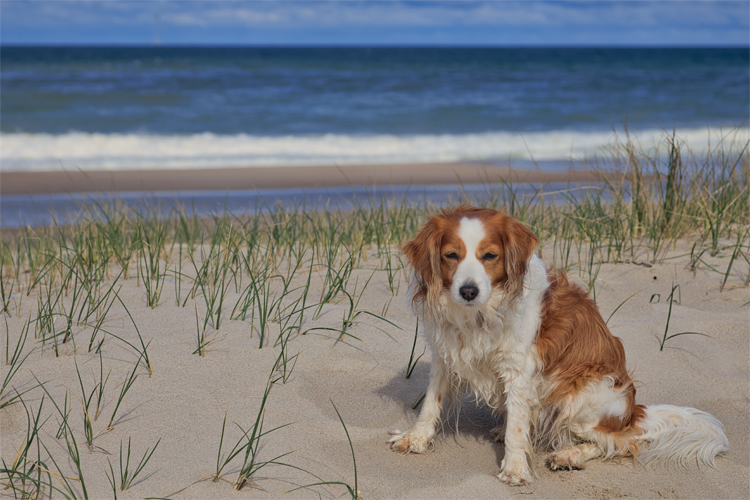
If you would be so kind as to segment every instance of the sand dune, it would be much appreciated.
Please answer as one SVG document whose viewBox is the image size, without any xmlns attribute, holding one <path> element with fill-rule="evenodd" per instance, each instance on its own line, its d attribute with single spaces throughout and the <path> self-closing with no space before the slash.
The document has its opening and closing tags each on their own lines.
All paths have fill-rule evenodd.
<svg viewBox="0 0 750 500">
<path fill-rule="evenodd" d="M 645 467 L 630 460 L 594 461 L 583 471 L 553 472 L 545 468 L 543 452 L 535 458 L 537 481 L 528 487 L 510 488 L 495 479 L 503 453 L 502 445 L 491 443 L 488 433 L 495 423 L 490 411 L 464 399 L 458 420 L 452 409 L 431 453 L 422 456 L 395 454 L 386 443 L 388 430 L 408 428 L 418 414 L 411 407 L 427 386 L 429 352 L 418 362 L 410 380 L 405 377 L 416 321 L 407 304 L 405 277 L 401 278 L 400 292 L 393 298 L 383 274 L 376 272 L 357 307 L 380 315 L 389 301 L 386 318 L 402 329 L 363 313 L 355 321 L 344 340 L 326 329 L 291 336 L 286 351 L 299 357 L 287 380 L 274 383 L 266 407 L 264 429 L 290 424 L 264 436 L 257 453 L 260 462 L 293 451 L 279 460 L 328 480 L 354 484 L 354 467 L 347 437 L 331 402 L 337 406 L 352 438 L 361 498 L 623 498 L 747 498 L 750 493 L 750 427 L 747 416 L 750 393 L 747 288 L 735 287 L 719 292 L 720 278 L 716 272 L 689 272 L 684 255 L 651 267 L 633 264 L 603 265 L 597 284 L 597 300 L 605 319 L 624 300 L 634 294 L 609 321 L 613 333 L 623 339 L 631 367 L 640 383 L 638 401 L 645 404 L 666 403 L 708 410 L 725 424 L 731 452 L 717 460 L 718 470 L 649 464 Z M 91 453 L 83 443 L 83 413 L 75 364 L 79 366 L 86 391 L 92 391 L 100 376 L 100 357 L 86 349 L 91 329 L 75 331 L 76 356 L 72 342 L 64 344 L 57 358 L 49 342 L 39 342 L 11 384 L 20 391 L 33 387 L 35 374 L 61 406 L 68 390 L 70 423 L 81 451 L 82 472 L 90 498 L 110 498 L 113 494 L 106 476 L 111 460 L 117 476 L 119 445 L 131 438 L 135 462 L 161 438 L 152 458 L 127 492 L 118 490 L 118 498 L 277 498 L 288 491 L 319 479 L 293 468 L 272 464 L 260 470 L 242 493 L 232 490 L 241 462 L 238 457 L 223 470 L 221 481 L 213 482 L 224 415 L 227 420 L 223 457 L 242 438 L 238 425 L 248 430 L 257 416 L 265 386 L 281 348 L 272 346 L 280 326 L 271 323 L 269 345 L 259 349 L 258 322 L 225 319 L 217 332 L 208 331 L 212 341 L 204 358 L 195 354 L 197 331 L 193 300 L 178 308 L 169 282 L 158 307 L 147 307 L 143 288 L 132 278 L 122 282 L 121 296 L 148 345 L 152 376 L 144 367 L 124 399 L 111 431 L 105 430 L 123 381 L 138 359 L 133 349 L 109 336 L 101 349 L 105 375 L 111 370 L 100 417 L 93 423 L 94 439 Z M 27 418 L 21 403 L 1 409 L 2 458 L 10 465 L 27 432 Z M 66 456 L 64 440 L 55 438 L 61 419 L 45 396 L 41 439 L 71 478 L 77 475 Z M 339 329 L 350 304 L 346 300 L 324 306 L 318 320 L 306 319 L 303 330 L 319 327 Z M 710 336 L 684 335 L 668 340 L 663 351 L 658 350 L 667 317 L 666 298 L 673 283 L 681 285 L 681 303 L 673 306 L 670 332 L 697 331 Z M 137 345 L 137 337 L 125 311 L 118 303 L 107 318 L 108 330 Z M 283 498 L 338 498 L 347 491 L 342 485 L 303 488 L 287 494 Z M 7 322 L 12 344 L 36 299 L 26 296 Z M 38 387 L 22 397 L 31 412 L 37 410 L 44 392 Z M 239 296 L 232 289 L 227 300 L 230 309 Z M 360 283 L 373 271 L 359 269 Z M 420 336 L 415 352 L 423 353 L 424 341 Z M 320 286 L 320 276 L 313 274 L 313 290 Z M 649 303 L 650 296 L 659 293 L 660 302 Z M 202 317 L 205 307 L 198 297 L 198 308 Z M 376 259 L 362 267 L 376 268 Z M 81 495 L 80 484 L 70 481 Z M 303 272 L 294 281 L 305 281 Z"/>
</svg>

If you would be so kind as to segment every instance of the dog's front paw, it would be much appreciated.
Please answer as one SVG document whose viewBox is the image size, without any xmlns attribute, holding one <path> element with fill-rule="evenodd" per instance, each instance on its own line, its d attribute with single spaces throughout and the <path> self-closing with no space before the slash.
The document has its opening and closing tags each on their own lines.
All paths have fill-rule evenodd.
<svg viewBox="0 0 750 500">
<path fill-rule="evenodd" d="M 502 482 L 511 486 L 520 486 L 530 484 L 533 480 L 533 476 L 526 462 L 525 458 L 523 459 L 518 459 L 507 463 L 504 458 L 501 468 L 501 472 L 497 476 Z"/>
<path fill-rule="evenodd" d="M 552 453 L 547 458 L 547 465 L 552 470 L 575 470 L 584 468 L 581 448 L 570 446 Z"/>
<path fill-rule="evenodd" d="M 392 450 L 403 453 L 407 453 L 411 452 L 420 454 L 426 452 L 431 440 L 414 432 L 401 433 L 403 432 L 396 430 L 389 433 L 390 435 L 388 442 Z"/>
<path fill-rule="evenodd" d="M 530 484 L 533 480 L 533 476 L 529 473 L 522 473 L 520 474 L 512 472 L 501 471 L 497 476 L 502 482 L 508 485 L 513 486 L 522 486 Z"/>
</svg>

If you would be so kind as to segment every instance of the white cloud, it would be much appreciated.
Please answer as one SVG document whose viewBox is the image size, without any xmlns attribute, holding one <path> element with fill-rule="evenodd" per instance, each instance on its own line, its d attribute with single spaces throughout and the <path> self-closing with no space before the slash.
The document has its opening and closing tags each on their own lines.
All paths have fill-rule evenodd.
<svg viewBox="0 0 750 500">
<path fill-rule="evenodd" d="M 46 0 L 14 1 L 0 0 L 3 29 L 55 27 L 68 29 L 72 27 L 127 30 L 129 26 L 151 25 L 157 13 L 164 28 L 182 29 L 201 28 L 195 32 L 219 34 L 229 28 L 246 28 L 255 32 L 261 31 L 335 33 L 348 31 L 384 29 L 406 33 L 409 29 L 431 31 L 434 37 L 450 37 L 458 33 L 470 34 L 475 26 L 477 30 L 498 28 L 498 33 L 514 29 L 543 35 L 546 30 L 570 28 L 571 39 L 594 33 L 650 32 L 649 39 L 660 36 L 669 43 L 670 37 L 690 41 L 690 31 L 713 32 L 707 39 L 721 40 L 726 35 L 736 36 L 737 30 L 746 34 L 738 39 L 747 39 L 750 3 L 741 1 L 488 1 L 335 1 L 263 1 L 211 0 L 193 1 L 171 0 L 141 1 L 105 0 Z"/>
<path fill-rule="evenodd" d="M 358 26 L 536 26 L 600 25 L 604 22 L 628 26 L 683 25 L 717 26 L 741 23 L 747 25 L 747 4 L 743 2 L 681 2 L 664 0 L 647 2 L 638 1 L 598 2 L 467 1 L 439 2 L 354 2 L 350 1 L 298 2 L 247 2 L 225 1 L 203 2 L 160 2 L 164 18 L 176 24 L 223 25 L 241 25 L 257 28 L 291 28 L 295 27 Z"/>
</svg>

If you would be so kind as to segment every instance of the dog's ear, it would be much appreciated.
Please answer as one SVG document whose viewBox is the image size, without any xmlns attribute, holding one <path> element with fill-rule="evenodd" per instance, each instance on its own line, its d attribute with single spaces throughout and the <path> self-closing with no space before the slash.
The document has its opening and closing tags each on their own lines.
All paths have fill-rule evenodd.
<svg viewBox="0 0 750 500">
<path fill-rule="evenodd" d="M 505 289 L 510 300 L 522 295 L 524 277 L 527 271 L 528 263 L 538 243 L 538 238 L 528 227 L 516 219 L 508 216 L 499 211 L 495 217 L 501 240 L 504 247 L 504 259 L 507 278 Z"/>
<path fill-rule="evenodd" d="M 436 215 L 429 220 L 414 239 L 405 244 L 402 249 L 412 268 L 416 279 L 416 287 L 413 299 L 413 306 L 426 301 L 431 309 L 436 305 L 442 285 L 440 265 L 440 251 L 445 224 L 445 217 L 441 215 Z"/>
</svg>

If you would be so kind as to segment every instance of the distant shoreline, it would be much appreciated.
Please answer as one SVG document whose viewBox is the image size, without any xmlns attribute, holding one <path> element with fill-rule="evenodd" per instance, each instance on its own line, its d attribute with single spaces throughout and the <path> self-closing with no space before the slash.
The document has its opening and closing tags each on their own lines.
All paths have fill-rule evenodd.
<svg viewBox="0 0 750 500">
<path fill-rule="evenodd" d="M 199 169 L 129 170 L 5 172 L 0 173 L 0 195 L 58 194 L 65 193 L 100 192 L 161 191 L 277 189 L 351 186 L 487 184 L 500 181 L 525 183 L 536 182 L 595 182 L 602 179 L 602 174 L 590 171 L 572 170 L 553 172 L 466 163 L 428 163 L 416 164 L 262 167 Z"/>
</svg>

